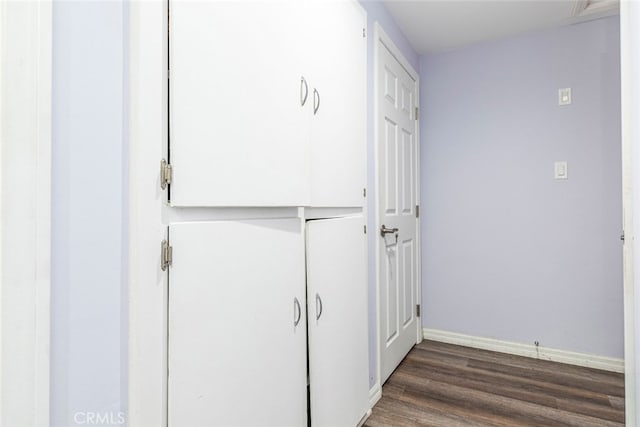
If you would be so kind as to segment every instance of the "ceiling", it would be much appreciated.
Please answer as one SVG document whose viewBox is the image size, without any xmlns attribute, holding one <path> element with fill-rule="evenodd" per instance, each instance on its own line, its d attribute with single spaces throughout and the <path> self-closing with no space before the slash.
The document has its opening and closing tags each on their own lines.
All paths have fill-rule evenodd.
<svg viewBox="0 0 640 427">
<path fill-rule="evenodd" d="M 479 42 L 497 39 L 525 32 L 580 22 L 618 13 L 619 0 L 392 0 L 384 0 L 385 5 L 418 53 L 425 54 L 451 50 Z"/>
</svg>

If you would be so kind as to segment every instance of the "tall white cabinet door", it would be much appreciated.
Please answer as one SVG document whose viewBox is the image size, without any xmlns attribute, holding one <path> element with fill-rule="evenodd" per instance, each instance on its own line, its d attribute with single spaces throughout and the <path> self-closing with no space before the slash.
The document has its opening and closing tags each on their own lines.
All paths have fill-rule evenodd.
<svg viewBox="0 0 640 427">
<path fill-rule="evenodd" d="M 309 48 L 306 39 L 306 0 L 264 1 L 209 1 L 170 0 L 170 160 L 173 170 L 170 198 L 172 206 L 305 206 L 310 202 L 309 129 L 311 93 L 306 58 Z"/>
<path fill-rule="evenodd" d="M 366 13 L 356 1 L 348 0 L 329 1 L 323 0 L 312 0 L 310 16 L 314 19 L 310 22 L 313 69 L 311 84 L 312 120 L 311 205 L 317 207 L 360 206 L 364 204 L 363 190 L 365 186 L 366 169 L 366 39 L 363 32 L 366 27 Z"/>
<path fill-rule="evenodd" d="M 366 236 L 363 229 L 364 221 L 362 216 L 312 221 L 307 222 L 307 290 L 309 321 L 309 362 L 311 423 L 313 427 L 355 427 L 368 409 L 368 348 L 366 258 Z"/>
<path fill-rule="evenodd" d="M 304 248 L 303 228 L 300 219 L 199 222 L 170 224 L 169 231 L 174 257 L 169 271 L 168 344 L 168 427 L 246 426 L 297 427 L 306 426 L 306 338 Z"/>
</svg>

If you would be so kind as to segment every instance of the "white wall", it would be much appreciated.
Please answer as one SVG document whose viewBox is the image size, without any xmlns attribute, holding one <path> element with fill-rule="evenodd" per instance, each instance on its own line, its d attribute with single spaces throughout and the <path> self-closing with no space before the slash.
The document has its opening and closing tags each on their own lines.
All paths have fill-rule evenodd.
<svg viewBox="0 0 640 427">
<path fill-rule="evenodd" d="M 421 58 L 422 200 L 423 323 L 425 327 L 528 344 L 539 341 L 541 346 L 617 358 L 623 357 L 623 321 L 621 173 L 619 30 L 618 16 L 534 33 Z M 568 180 L 553 180 L 554 161 L 568 160 Z M 573 105 L 558 106 L 558 88 L 573 88 Z"/>
<path fill-rule="evenodd" d="M 53 5 L 53 127 L 52 256 L 51 425 L 55 427 L 83 425 L 89 412 L 107 416 L 117 424 L 126 403 L 126 307 L 124 303 L 126 270 L 126 205 L 125 110 L 124 63 L 126 43 L 126 8 L 122 1 L 102 1 L 80 2 L 55 1 Z"/>
</svg>

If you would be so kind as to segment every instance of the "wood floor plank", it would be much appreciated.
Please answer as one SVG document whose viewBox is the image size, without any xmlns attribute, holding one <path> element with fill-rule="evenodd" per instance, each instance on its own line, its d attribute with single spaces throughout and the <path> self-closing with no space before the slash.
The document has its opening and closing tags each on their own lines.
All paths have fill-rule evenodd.
<svg viewBox="0 0 640 427">
<path fill-rule="evenodd" d="M 487 369 L 485 364 L 481 367 L 476 366 L 472 363 L 467 363 L 468 367 L 457 367 L 445 364 L 431 359 L 420 350 L 412 353 L 404 360 L 408 369 L 421 367 L 426 371 L 444 373 L 471 380 L 475 380 L 497 386 L 502 386 L 506 388 L 519 389 L 523 392 L 530 392 L 538 396 L 544 396 L 555 398 L 572 399 L 610 406 L 608 395 L 576 387 L 564 380 L 559 384 L 552 379 L 544 377 L 539 379 L 532 375 L 522 376 L 516 369 L 512 372 L 492 367 Z"/>
<path fill-rule="evenodd" d="M 552 373 L 540 372 L 535 369 L 501 365 L 500 364 L 470 359 L 468 363 L 468 367 L 503 373 L 529 379 L 544 381 L 553 384 L 566 386 L 583 390 L 615 396 L 624 396 L 624 387 L 612 384 L 602 383 L 586 378 L 567 377 L 560 371 L 554 375 Z"/>
<path fill-rule="evenodd" d="M 624 397 L 619 397 L 609 396 L 609 400 L 612 407 L 615 409 L 619 410 L 624 411 L 625 400 Z"/>
<path fill-rule="evenodd" d="M 624 411 L 621 411 L 610 406 L 608 407 L 600 405 L 596 405 L 586 402 L 578 402 L 570 400 L 561 399 L 557 399 L 557 407 L 564 410 L 599 418 L 605 420 L 621 423 L 625 423 L 625 416 Z"/>
<path fill-rule="evenodd" d="M 563 369 L 559 372 L 558 367 L 558 363 L 540 359 L 536 359 L 514 355 L 507 354 L 444 343 L 427 340 L 423 340 L 420 344 L 416 345 L 414 349 L 424 349 L 436 352 L 441 352 L 446 355 L 452 355 L 491 362 L 497 361 L 506 366 L 516 366 L 524 368 L 534 368 L 541 373 L 545 372 L 564 376 L 575 377 L 583 379 L 591 379 L 603 384 L 614 384 L 619 385 L 624 379 L 624 374 L 573 365 L 562 364 Z"/>
<path fill-rule="evenodd" d="M 391 399 L 385 402 L 382 402 L 381 407 L 388 412 L 395 411 L 401 407 L 403 411 L 403 416 L 412 420 L 418 425 L 430 426 L 473 427 L 483 427 L 487 424 L 480 423 L 468 417 L 461 416 L 460 413 L 450 410 L 452 408 L 439 405 L 435 402 L 429 402 L 425 401 L 421 402 L 423 406 L 416 405 L 410 394 L 405 391 L 401 399 Z M 425 411 L 425 407 L 430 409 Z"/>
<path fill-rule="evenodd" d="M 432 365 L 423 366 L 408 364 L 404 366 L 403 372 L 439 382 L 446 383 L 468 388 L 474 390 L 506 396 L 516 397 L 521 400 L 525 400 L 536 403 L 543 406 L 556 407 L 557 403 L 556 398 L 547 394 L 541 393 L 540 390 L 529 390 L 524 387 L 515 386 L 503 381 L 496 381 L 495 377 L 480 376 L 476 377 L 468 372 L 459 374 L 449 370 L 439 368 Z"/>
<path fill-rule="evenodd" d="M 405 391 L 399 400 L 403 401 L 424 413 L 438 413 L 444 415 L 446 419 L 461 422 L 465 425 L 481 426 L 512 427 L 514 423 L 514 417 L 506 417 L 493 411 L 492 408 L 480 408 L 474 405 L 461 405 L 459 401 L 450 399 L 442 399 L 437 396 L 429 395 L 429 398 L 425 398 L 425 390 L 421 391 L 410 389 Z M 441 423 L 441 425 L 449 425 L 449 423 Z"/>
<path fill-rule="evenodd" d="M 434 426 L 438 427 L 487 426 L 503 427 L 524 426 L 559 426 L 600 427 L 624 425 L 624 376 L 619 374 L 464 347 L 428 341 L 424 341 L 413 349 L 384 385 L 381 398 L 364 426 L 381 427 Z"/>
<path fill-rule="evenodd" d="M 490 413 L 519 420 L 521 423 L 525 420 L 535 420 L 536 424 L 553 425 L 556 421 L 563 425 L 582 427 L 612 426 L 616 424 L 575 413 L 570 413 L 566 411 L 512 398 L 465 388 L 448 383 L 419 379 L 412 375 L 398 372 L 398 377 L 400 377 L 403 385 L 407 388 L 403 395 L 407 395 L 409 389 L 417 391 L 427 398 L 448 402 L 455 402 L 456 406 L 471 409 L 473 413 Z"/>
</svg>

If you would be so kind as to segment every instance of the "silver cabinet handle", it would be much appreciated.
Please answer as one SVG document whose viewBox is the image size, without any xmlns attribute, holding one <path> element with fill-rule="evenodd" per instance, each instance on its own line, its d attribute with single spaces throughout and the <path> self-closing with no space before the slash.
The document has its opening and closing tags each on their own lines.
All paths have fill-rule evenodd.
<svg viewBox="0 0 640 427">
<path fill-rule="evenodd" d="M 301 319 L 301 309 L 300 304 L 297 298 L 294 297 L 294 327 L 296 327 L 299 323 Z"/>
<path fill-rule="evenodd" d="M 316 320 L 319 320 L 320 316 L 321 317 L 323 309 L 322 301 L 318 293 L 316 293 L 316 316 Z"/>
<path fill-rule="evenodd" d="M 314 87 L 314 114 L 315 116 L 318 111 L 320 106 L 320 96 L 318 91 Z"/>
<path fill-rule="evenodd" d="M 304 106 L 308 97 L 308 86 L 305 78 L 302 75 L 301 79 L 300 92 L 300 98 L 301 106 Z"/>
</svg>

